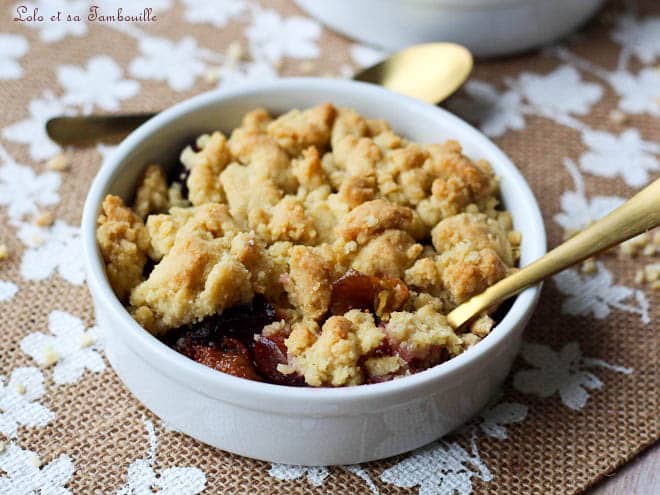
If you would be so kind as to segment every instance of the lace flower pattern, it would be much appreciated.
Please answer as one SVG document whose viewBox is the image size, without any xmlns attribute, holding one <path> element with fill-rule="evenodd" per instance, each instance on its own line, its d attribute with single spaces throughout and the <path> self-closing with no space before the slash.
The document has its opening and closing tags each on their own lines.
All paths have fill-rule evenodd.
<svg viewBox="0 0 660 495">
<path fill-rule="evenodd" d="M 605 268 L 602 262 L 596 262 L 596 273 L 591 276 L 583 276 L 575 269 L 567 269 L 554 276 L 553 280 L 558 290 L 567 296 L 562 305 L 562 313 L 574 316 L 592 316 L 598 319 L 604 319 L 609 315 L 613 308 L 632 313 L 638 314 L 642 323 L 647 324 L 651 321 L 649 314 L 649 304 L 648 300 L 642 291 L 615 284 L 611 272 Z"/>
<path fill-rule="evenodd" d="M 60 455 L 45 465 L 41 465 L 41 460 L 37 453 L 20 447 L 12 442 L 0 452 L 0 471 L 7 475 L 0 475 L 0 494 L 17 495 L 73 495 L 66 487 L 74 472 L 74 464 L 71 458 L 65 454 Z"/>
<path fill-rule="evenodd" d="M 18 426 L 33 427 L 44 426 L 54 419 L 55 414 L 37 401 L 44 396 L 45 390 L 43 382 L 43 375 L 39 369 L 32 367 L 21 367 L 14 370 L 6 384 L 4 377 L 0 376 L 0 433 L 11 438 L 16 436 Z"/>
<path fill-rule="evenodd" d="M 647 67 L 634 74 L 627 71 L 618 71 L 610 75 L 609 79 L 614 89 L 620 97 L 618 105 L 623 112 L 634 114 L 648 113 L 657 117 L 660 116 L 660 69 Z"/>
<path fill-rule="evenodd" d="M 195 23 L 208 23 L 217 28 L 224 28 L 232 18 L 237 17 L 244 13 L 248 10 L 248 4 L 243 0 L 216 0 L 213 2 L 201 2 L 197 0 L 183 0 L 186 7 L 185 17 L 188 22 Z"/>
<path fill-rule="evenodd" d="M 15 295 L 18 291 L 18 286 L 12 282 L 0 280 L 0 303 L 10 301 Z"/>
<path fill-rule="evenodd" d="M 617 22 L 617 26 L 612 33 L 612 38 L 623 46 L 624 50 L 635 55 L 642 63 L 649 64 L 653 63 L 660 54 L 660 17 L 653 16 L 640 20 L 629 14 L 620 17 Z"/>
<path fill-rule="evenodd" d="M 273 477 L 283 481 L 299 479 L 306 477 L 311 484 L 315 486 L 321 486 L 329 474 L 328 467 L 309 467 L 296 465 L 280 464 L 272 464 L 268 474 Z"/>
<path fill-rule="evenodd" d="M 6 127 L 2 131 L 2 137 L 14 142 L 28 145 L 30 157 L 34 160 L 43 160 L 51 157 L 60 151 L 60 146 L 50 140 L 46 132 L 46 122 L 53 117 L 70 113 L 71 108 L 64 103 L 61 98 L 55 97 L 51 91 L 47 90 L 40 96 L 30 101 L 28 105 L 29 116 Z"/>
<path fill-rule="evenodd" d="M 23 76 L 23 70 L 18 60 L 23 57 L 28 51 L 29 45 L 27 41 L 23 36 L 11 34 L 4 34 L 0 33 L 0 79 L 12 80 L 19 79 Z"/>
<path fill-rule="evenodd" d="M 308 18 L 297 16 L 282 18 L 276 11 L 264 9 L 255 12 L 252 24 L 246 29 L 246 35 L 250 43 L 251 51 L 255 58 L 267 60 L 271 62 L 278 62 L 285 57 L 301 59 L 311 59 L 319 56 L 320 51 L 318 42 L 321 32 L 321 26 L 316 22 Z"/>
<path fill-rule="evenodd" d="M 521 422 L 527 417 L 528 411 L 528 407 L 521 403 L 509 402 L 501 402 L 486 408 L 480 415 L 480 420 L 479 427 L 483 433 L 490 437 L 502 440 L 508 438 L 509 433 L 505 425 Z"/>
<path fill-rule="evenodd" d="M 546 398 L 558 393 L 563 404 L 570 409 L 577 410 L 584 408 L 589 397 L 589 392 L 603 387 L 603 382 L 589 370 L 596 368 L 602 368 L 621 373 L 628 374 L 633 373 L 632 369 L 619 366 L 615 366 L 598 359 L 587 358 L 583 356 L 578 343 L 569 341 L 560 351 L 556 352 L 544 345 L 528 343 L 522 346 L 521 358 L 535 369 L 517 371 L 514 377 L 513 386 L 522 393 L 538 395 L 539 397 Z"/>
<path fill-rule="evenodd" d="M 617 196 L 594 196 L 589 199 L 586 195 L 584 181 L 577 167 L 573 161 L 567 158 L 563 161 L 565 167 L 573 179 L 575 186 L 575 191 L 568 190 L 561 194 L 560 201 L 562 211 L 554 216 L 554 220 L 569 233 L 573 233 L 583 229 L 606 215 L 624 203 L 625 199 Z"/>
<path fill-rule="evenodd" d="M 14 162 L 6 161 L 0 168 L 0 206 L 6 206 L 10 219 L 20 220 L 29 215 L 33 216 L 37 214 L 41 208 L 51 206 L 59 202 L 60 198 L 58 191 L 60 186 L 61 178 L 57 172 L 45 172 L 37 175 L 32 168 Z M 4 150 L 0 147 L 0 157 Z"/>
<path fill-rule="evenodd" d="M 160 493 L 164 495 L 196 495 L 202 492 L 206 485 L 206 476 L 200 469 L 193 467 L 172 467 L 156 471 L 156 458 L 158 443 L 157 436 L 153 424 L 150 420 L 145 419 L 144 422 L 150 444 L 147 456 L 142 459 L 137 459 L 129 465 L 127 475 L 128 479 L 127 484 L 117 491 L 115 495 L 141 495 L 151 493 Z"/>
<path fill-rule="evenodd" d="M 131 63 L 129 69 L 132 76 L 141 79 L 165 80 L 174 91 L 183 91 L 191 88 L 199 75 L 206 73 L 207 67 L 201 56 L 206 52 L 200 48 L 194 38 L 187 36 L 176 42 L 170 41 L 164 38 L 146 37 L 140 40 L 139 45 L 142 56 L 135 58 Z M 162 62 L 167 59 L 167 63 Z"/>
<path fill-rule="evenodd" d="M 474 438 L 471 442 L 471 448 L 469 452 L 457 442 L 440 441 L 418 450 L 406 459 L 383 471 L 380 478 L 384 482 L 407 488 L 419 486 L 419 495 L 440 495 L 449 494 L 468 495 L 472 493 L 472 478 L 478 478 L 485 482 L 492 480 L 492 474 L 481 459 Z"/>
<path fill-rule="evenodd" d="M 70 105 L 79 105 L 84 113 L 90 113 L 94 107 L 107 111 L 115 111 L 119 109 L 121 101 L 136 95 L 140 89 L 139 82 L 123 79 L 122 70 L 118 64 L 111 58 L 107 56 L 95 56 L 88 61 L 85 67 L 80 67 L 68 65 L 58 67 L 58 80 L 66 92 L 63 98 L 63 102 Z"/>
<path fill-rule="evenodd" d="M 525 97 L 529 103 L 542 112 L 565 114 L 587 115 L 594 104 L 599 101 L 603 93 L 602 87 L 597 84 L 583 81 L 579 73 L 574 67 L 564 65 L 545 75 L 530 73 L 523 73 L 513 85 L 518 88 L 521 95 Z"/>
<path fill-rule="evenodd" d="M 51 227 L 40 227 L 26 222 L 15 222 L 14 225 L 17 229 L 17 236 L 26 246 L 21 259 L 20 270 L 23 277 L 27 280 L 44 280 L 56 273 L 71 284 L 81 285 L 85 279 L 85 273 L 83 265 L 82 247 L 80 237 L 80 229 L 58 219 Z"/>
<path fill-rule="evenodd" d="M 660 161 L 656 155 L 660 153 L 660 145 L 654 145 L 643 140 L 636 129 L 629 129 L 618 135 L 600 131 L 585 130 L 582 135 L 583 142 L 590 148 L 580 159 L 580 165 L 583 170 L 596 175 L 612 178 L 620 175 L 630 187 L 640 187 L 646 185 L 650 178 L 650 174 L 660 170 Z"/>
<path fill-rule="evenodd" d="M 56 384 L 69 384 L 77 382 L 82 376 L 86 369 L 96 373 L 104 371 L 106 367 L 100 352 L 102 348 L 102 335 L 98 328 L 94 327 L 86 329 L 82 321 L 78 318 L 66 312 L 57 310 L 50 313 L 48 320 L 48 328 L 52 335 L 39 332 L 34 332 L 23 338 L 20 344 L 21 350 L 30 356 L 41 366 L 49 366 L 54 365 L 53 379 Z"/>
</svg>

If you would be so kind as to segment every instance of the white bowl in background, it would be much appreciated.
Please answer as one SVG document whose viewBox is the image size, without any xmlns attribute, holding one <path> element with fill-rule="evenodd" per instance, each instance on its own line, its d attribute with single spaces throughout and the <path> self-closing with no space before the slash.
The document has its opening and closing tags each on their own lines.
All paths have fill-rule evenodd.
<svg viewBox="0 0 660 495">
<path fill-rule="evenodd" d="M 384 383 L 332 389 L 296 388 L 250 381 L 222 373 L 192 361 L 159 341 L 136 323 L 115 296 L 107 280 L 95 237 L 96 221 L 102 200 L 108 192 L 130 200 L 142 171 L 151 162 L 173 167 L 182 147 L 202 133 L 217 129 L 227 132 L 239 125 L 242 114 L 261 105 L 276 114 L 328 101 L 353 108 L 367 117 L 387 119 L 396 131 L 419 142 L 440 142 L 452 137 L 460 141 L 469 157 L 488 159 L 501 180 L 503 203 L 512 212 L 515 228 L 522 232 L 521 264 L 528 263 L 545 253 L 545 233 L 539 208 L 525 180 L 507 157 L 478 131 L 447 111 L 366 83 L 327 79 L 297 78 L 248 85 L 201 94 L 165 110 L 133 132 L 106 161 L 93 182 L 84 207 L 82 226 L 85 262 L 98 325 L 107 333 L 106 353 L 112 366 L 131 392 L 154 413 L 175 428 L 206 443 L 234 453 L 273 462 L 310 465 L 353 464 L 387 457 L 422 446 L 454 429 L 479 411 L 504 381 L 520 345 L 522 331 L 536 304 L 540 287 L 531 288 L 520 294 L 504 318 L 482 342 L 451 360 L 420 373 Z"/>
<path fill-rule="evenodd" d="M 464 45 L 477 56 L 495 56 L 519 52 L 553 42 L 573 31 L 589 19 L 603 5 L 603 0 L 295 0 L 300 7 L 333 29 L 352 38 L 390 50 L 398 50 L 414 44 L 438 41 L 450 41 Z"/>
</svg>

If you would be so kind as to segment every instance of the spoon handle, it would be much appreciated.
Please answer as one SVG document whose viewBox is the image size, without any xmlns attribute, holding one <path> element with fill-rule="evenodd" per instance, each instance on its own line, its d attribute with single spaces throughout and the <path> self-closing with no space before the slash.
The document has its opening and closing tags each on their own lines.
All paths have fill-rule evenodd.
<svg viewBox="0 0 660 495">
<path fill-rule="evenodd" d="M 73 145 L 88 144 L 114 137 L 122 136 L 133 130 L 155 115 L 155 113 L 138 113 L 134 114 L 102 115 L 72 116 L 61 116 L 50 119 L 46 124 L 47 133 L 52 140 L 62 145 Z"/>
<path fill-rule="evenodd" d="M 660 178 L 655 181 L 608 215 L 530 264 L 493 285 L 480 294 L 460 305 L 448 314 L 447 318 L 452 327 L 457 328 L 489 308 L 554 274 L 597 253 L 653 228 L 660 225 Z"/>
</svg>

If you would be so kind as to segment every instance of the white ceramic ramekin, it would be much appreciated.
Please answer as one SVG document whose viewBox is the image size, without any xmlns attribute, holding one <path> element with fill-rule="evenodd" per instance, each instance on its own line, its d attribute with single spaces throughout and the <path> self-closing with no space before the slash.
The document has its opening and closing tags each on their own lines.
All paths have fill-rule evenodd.
<svg viewBox="0 0 660 495">
<path fill-rule="evenodd" d="M 331 0 L 295 0 L 301 8 L 337 31 L 364 42 L 392 50 L 396 50 L 418 43 L 437 41 L 452 41 L 466 46 L 477 56 L 503 55 L 522 51 L 552 42 L 573 31 L 591 17 L 602 4 L 604 0 Z"/>
<path fill-rule="evenodd" d="M 519 347 L 522 331 L 535 306 L 540 288 L 530 288 L 518 296 L 508 313 L 486 339 L 458 357 L 426 371 L 386 383 L 334 389 L 293 388 L 250 381 L 212 370 L 170 349 L 139 326 L 114 295 L 107 280 L 95 238 L 96 219 L 103 197 L 110 192 L 130 200 L 140 174 L 149 163 L 174 166 L 181 148 L 201 133 L 216 129 L 228 132 L 239 124 L 242 114 L 261 105 L 276 114 L 329 101 L 356 109 L 360 114 L 389 121 L 397 132 L 420 142 L 440 142 L 452 137 L 459 140 L 470 157 L 488 159 L 501 179 L 502 194 L 506 207 L 512 211 L 515 227 L 523 233 L 521 260 L 524 265 L 545 253 L 545 233 L 538 206 L 524 179 L 507 157 L 481 133 L 446 111 L 370 84 L 339 80 L 299 78 L 250 85 L 202 94 L 164 111 L 133 132 L 108 159 L 93 182 L 83 212 L 82 231 L 88 280 L 96 311 L 97 323 L 108 333 L 107 356 L 117 373 L 133 394 L 153 412 L 175 428 L 202 441 L 228 451 L 267 461 L 309 465 L 350 464 L 388 457 L 421 446 L 449 432 L 476 413 L 503 382 Z"/>
</svg>

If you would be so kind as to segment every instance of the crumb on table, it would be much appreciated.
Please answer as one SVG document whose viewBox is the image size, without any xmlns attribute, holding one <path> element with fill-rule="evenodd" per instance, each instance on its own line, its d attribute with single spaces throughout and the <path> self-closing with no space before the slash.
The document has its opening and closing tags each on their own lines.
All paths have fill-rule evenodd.
<svg viewBox="0 0 660 495">
<path fill-rule="evenodd" d="M 2 261 L 8 258 L 9 256 L 9 250 L 6 244 L 1 242 L 0 243 L 0 261 Z"/>
<path fill-rule="evenodd" d="M 55 220 L 53 213 L 49 211 L 42 211 L 35 217 L 34 222 L 35 225 L 41 227 L 47 227 L 53 224 Z"/>
<path fill-rule="evenodd" d="M 46 162 L 46 169 L 54 171 L 65 171 L 69 169 L 70 165 L 69 161 L 64 154 L 61 153 L 56 155 Z"/>
</svg>

